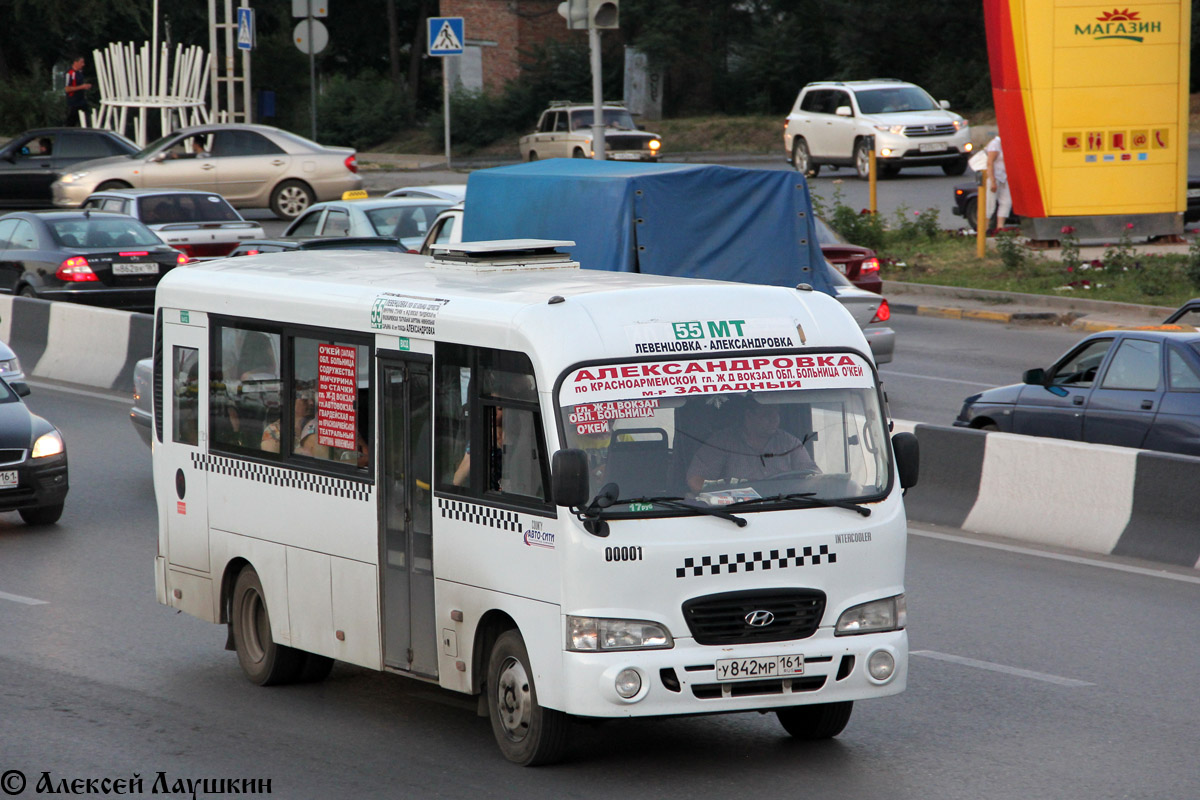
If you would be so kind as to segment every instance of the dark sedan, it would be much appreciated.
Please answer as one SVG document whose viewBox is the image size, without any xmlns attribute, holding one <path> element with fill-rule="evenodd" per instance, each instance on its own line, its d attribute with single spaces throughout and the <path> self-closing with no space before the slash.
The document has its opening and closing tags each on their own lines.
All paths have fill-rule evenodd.
<svg viewBox="0 0 1200 800">
<path fill-rule="evenodd" d="M 299 236 L 257 240 L 244 242 L 230 253 L 230 257 L 299 250 L 331 250 L 354 249 L 387 250 L 398 252 L 410 252 L 402 247 L 396 238 L 368 236 L 319 237 Z"/>
<path fill-rule="evenodd" d="M 0 292 L 50 300 L 66 300 L 96 305 L 134 309 L 153 308 L 155 287 L 162 276 L 176 266 L 187 263 L 188 257 L 167 245 L 152 231 L 139 221 L 122 215 L 84 211 L 54 211 L 50 212 L 17 212 L 0 217 Z"/>
<path fill-rule="evenodd" d="M 1049 367 L 1026 370 L 1023 383 L 990 389 L 966 398 L 954 426 L 1034 435 L 1200 456 L 1200 333 L 1148 331 L 1113 331 L 1090 335 Z"/>
<path fill-rule="evenodd" d="M 814 217 L 818 242 L 827 260 L 857 287 L 878 294 L 882 294 L 882 282 L 880 272 L 880 262 L 874 250 L 853 244 L 831 228 L 822 218 Z"/>
<path fill-rule="evenodd" d="M 46 420 L 30 412 L 20 397 L 30 392 L 27 387 L 17 391 L 0 379 L 0 511 L 18 511 L 25 522 L 32 525 L 52 524 L 61 517 L 68 488 L 68 470 L 66 448 L 60 432 Z"/>
<path fill-rule="evenodd" d="M 12 139 L 0 149 L 0 206 L 28 208 L 53 206 L 50 186 L 60 175 L 76 164 L 92 159 L 134 154 L 140 149 L 135 143 L 116 133 L 101 129 L 59 128 L 41 128 L 27 131 Z"/>
</svg>

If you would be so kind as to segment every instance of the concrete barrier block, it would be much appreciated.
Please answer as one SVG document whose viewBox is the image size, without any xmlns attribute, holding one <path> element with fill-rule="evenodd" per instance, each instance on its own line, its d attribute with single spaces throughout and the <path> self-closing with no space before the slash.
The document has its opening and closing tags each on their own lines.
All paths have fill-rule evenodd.
<svg viewBox="0 0 1200 800">
<path fill-rule="evenodd" d="M 1121 537 L 1130 518 L 1133 503 L 1130 489 L 1138 472 L 1138 450 L 1003 433 L 991 433 L 987 436 L 978 499 L 962 526 L 966 530 L 1102 554 L 1110 553 Z"/>
<path fill-rule="evenodd" d="M 70 303 L 50 303 L 49 325 L 52 332 L 44 352 L 33 368 L 33 374 L 40 377 L 97 387 L 111 388 L 126 366 L 130 325 L 128 312 L 88 307 Z"/>
<path fill-rule="evenodd" d="M 905 507 L 909 519 L 960 528 L 976 502 L 979 492 L 980 477 L 987 434 L 981 431 L 936 426 L 916 425 L 915 430 L 920 447 L 920 474 L 918 484 L 905 495 Z"/>
<path fill-rule="evenodd" d="M 1200 485 L 1200 458 L 1139 450 L 1137 454 L 1137 471 L 1132 493 L 1132 515 L 1113 551 L 1114 555 L 1129 556 L 1200 569 L 1200 520 L 1192 503 L 1193 494 Z"/>
<path fill-rule="evenodd" d="M 11 348 L 12 335 L 11 331 L 12 309 L 13 302 L 15 298 L 10 295 L 0 295 L 0 341 L 7 342 Z"/>
<path fill-rule="evenodd" d="M 14 298 L 8 296 L 9 313 L 5 315 L 4 321 L 8 326 L 9 337 L 7 342 L 20 359 L 24 370 L 27 376 L 36 375 L 36 367 L 46 348 L 49 336 L 51 302 L 47 301 L 20 297 Z M 97 343 L 86 340 L 85 345 L 90 348 Z"/>
</svg>

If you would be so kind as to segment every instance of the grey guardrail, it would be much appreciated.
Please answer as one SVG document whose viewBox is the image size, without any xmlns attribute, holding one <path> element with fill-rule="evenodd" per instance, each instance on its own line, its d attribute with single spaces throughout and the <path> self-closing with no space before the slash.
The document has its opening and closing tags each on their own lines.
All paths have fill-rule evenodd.
<svg viewBox="0 0 1200 800">
<path fill-rule="evenodd" d="M 1200 533 L 1190 499 L 1200 481 L 1200 458 L 1125 448 L 1011 434 L 909 423 L 896 426 L 915 432 L 920 444 L 920 481 L 904 498 L 909 519 L 1040 544 L 1108 555 L 1128 556 L 1192 568 L 1200 567 Z"/>
<path fill-rule="evenodd" d="M 27 377 L 47 379 L 101 389 L 132 392 L 134 366 L 137 360 L 151 355 L 153 343 L 153 317 L 148 314 L 90 307 L 74 303 L 58 302 L 0 295 L 0 339 L 8 343 L 20 360 Z"/>
</svg>

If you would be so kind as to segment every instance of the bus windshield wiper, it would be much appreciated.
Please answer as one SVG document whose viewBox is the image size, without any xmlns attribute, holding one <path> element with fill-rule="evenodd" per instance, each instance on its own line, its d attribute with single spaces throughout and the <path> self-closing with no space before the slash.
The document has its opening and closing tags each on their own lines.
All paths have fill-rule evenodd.
<svg viewBox="0 0 1200 800">
<path fill-rule="evenodd" d="M 628 499 L 618 499 L 615 503 L 629 504 L 636 503 L 655 503 L 676 509 L 690 511 L 700 514 L 710 515 L 733 522 L 740 527 L 746 527 L 747 521 L 743 518 L 735 515 L 720 507 L 689 503 L 681 497 L 675 496 L 667 496 L 663 497 L 643 497 Z"/>
<path fill-rule="evenodd" d="M 871 515 L 871 509 L 852 501 L 817 497 L 815 492 L 803 492 L 777 495 L 750 499 L 733 504 L 727 508 L 745 508 L 756 504 L 774 502 L 785 502 L 801 504 L 805 507 L 835 507 L 854 511 L 866 517 Z"/>
</svg>

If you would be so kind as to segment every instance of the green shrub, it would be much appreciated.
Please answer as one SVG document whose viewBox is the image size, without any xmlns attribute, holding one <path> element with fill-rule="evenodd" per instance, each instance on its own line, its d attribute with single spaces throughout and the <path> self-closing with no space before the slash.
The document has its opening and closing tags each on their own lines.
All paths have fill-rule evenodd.
<svg viewBox="0 0 1200 800">
<path fill-rule="evenodd" d="M 0 133 L 14 135 L 32 128 L 62 125 L 66 115 L 65 97 L 60 93 L 35 87 L 32 81 L 18 80 L 0 82 Z"/>
<path fill-rule="evenodd" d="M 1189 248 L 1186 261 L 1184 265 L 1184 274 L 1193 288 L 1200 289 L 1200 236 L 1196 236 L 1193 240 Z"/>
<path fill-rule="evenodd" d="M 352 79 L 336 74 L 327 80 L 318 101 L 321 140 L 353 147 L 360 150 L 367 149 L 390 137 L 397 131 L 412 125 L 415 114 L 414 107 L 403 84 L 397 85 L 375 72 L 367 70 Z"/>
<path fill-rule="evenodd" d="M 895 213 L 896 225 L 890 232 L 889 238 L 894 238 L 909 241 L 923 239 L 932 241 L 940 237 L 943 232 L 938 221 L 939 211 L 935 208 L 931 207 L 919 212 L 914 212 L 902 205 Z"/>
<path fill-rule="evenodd" d="M 1000 233 L 996 238 L 996 249 L 1003 265 L 1008 271 L 1017 271 L 1024 265 L 1027 259 L 1026 247 L 1014 231 L 1006 231 Z"/>
<path fill-rule="evenodd" d="M 1158 259 L 1144 263 L 1136 263 L 1130 270 L 1134 284 L 1138 290 L 1148 297 L 1160 297 L 1169 293 L 1174 281 L 1174 271 L 1173 266 Z"/>
</svg>

